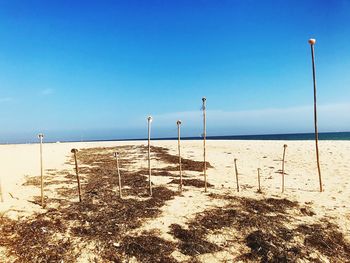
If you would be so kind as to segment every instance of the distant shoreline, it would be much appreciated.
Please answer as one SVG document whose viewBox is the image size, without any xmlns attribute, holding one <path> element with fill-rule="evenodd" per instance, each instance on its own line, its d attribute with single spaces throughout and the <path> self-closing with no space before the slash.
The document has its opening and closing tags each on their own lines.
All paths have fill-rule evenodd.
<svg viewBox="0 0 350 263">
<path fill-rule="evenodd" d="M 207 140 L 268 140 L 277 141 L 275 140 L 299 141 L 303 141 L 314 140 L 314 133 L 291 133 L 287 134 L 272 134 L 250 135 L 235 135 L 213 136 L 207 136 Z M 350 141 L 350 132 L 324 132 L 319 134 L 319 140 L 344 141 Z M 77 142 L 96 142 L 119 141 L 143 141 L 148 139 L 146 138 L 131 138 L 129 139 L 84 139 L 83 141 L 79 140 L 60 140 L 58 141 L 62 143 Z M 37 141 L 26 142 L 20 142 L 0 143 L 0 145 L 15 144 L 28 144 L 37 143 Z M 163 138 L 152 138 L 152 140 L 177 140 L 177 137 L 165 137 Z M 199 137 L 182 137 L 181 140 L 200 140 L 203 138 L 198 136 Z M 56 143 L 57 140 L 49 140 L 44 143 Z"/>
</svg>

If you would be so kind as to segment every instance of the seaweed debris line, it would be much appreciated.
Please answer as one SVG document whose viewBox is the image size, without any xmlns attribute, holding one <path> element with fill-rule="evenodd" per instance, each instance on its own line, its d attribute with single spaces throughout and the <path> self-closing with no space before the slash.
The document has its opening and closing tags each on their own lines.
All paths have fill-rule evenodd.
<svg viewBox="0 0 350 263">
<path fill-rule="evenodd" d="M 154 167 L 153 190 L 152 198 L 148 195 L 147 147 L 142 145 L 126 145 L 118 147 L 119 165 L 123 190 L 123 200 L 118 195 L 118 175 L 116 167 L 115 147 L 80 148 L 78 158 L 82 192 L 82 202 L 77 201 L 75 174 L 72 169 L 60 171 L 52 170 L 45 174 L 48 189 L 55 189 L 59 198 L 50 198 L 49 190 L 45 201 L 47 209 L 41 210 L 33 215 L 15 220 L 0 214 L 0 262 L 228 262 L 292 262 L 303 261 L 322 262 L 326 261 L 345 262 L 350 258 L 350 243 L 341 230 L 329 217 L 319 217 L 311 206 L 286 199 L 273 198 L 260 194 L 253 197 L 245 197 L 233 190 L 217 188 L 210 176 L 213 165 L 207 162 L 209 194 L 203 192 L 203 162 L 182 158 L 182 168 L 184 172 L 183 191 L 179 192 L 178 156 L 170 154 L 167 148 L 151 146 L 151 155 Z M 40 177 L 30 177 L 24 186 L 40 185 Z M 74 160 L 70 156 L 69 163 L 73 169 Z M 40 196 L 35 200 L 40 206 Z"/>
</svg>

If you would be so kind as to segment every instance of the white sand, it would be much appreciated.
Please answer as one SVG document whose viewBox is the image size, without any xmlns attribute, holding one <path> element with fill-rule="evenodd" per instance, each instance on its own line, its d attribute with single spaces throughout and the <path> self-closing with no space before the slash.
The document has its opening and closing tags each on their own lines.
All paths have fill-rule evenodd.
<svg viewBox="0 0 350 263">
<path fill-rule="evenodd" d="M 349 231 L 350 227 L 350 141 L 320 141 L 320 147 L 321 167 L 324 187 L 324 192 L 320 193 L 315 154 L 314 141 L 207 141 L 207 160 L 215 167 L 208 170 L 208 182 L 216 186 L 208 191 L 223 194 L 228 193 L 234 195 L 257 198 L 266 197 L 284 198 L 310 204 L 316 213 L 315 219 L 326 216 L 336 222 L 346 235 L 350 237 Z M 13 218 L 41 211 L 40 206 L 28 201 L 40 195 L 40 189 L 35 187 L 22 185 L 25 181 L 25 176 L 40 176 L 39 155 L 39 144 L 30 145 L 0 145 L 0 173 L 4 198 L 4 202 L 0 204 L 0 211 Z M 200 189 L 195 189 L 191 191 L 185 191 L 183 195 L 169 201 L 163 208 L 163 215 L 146 223 L 142 228 L 146 230 L 156 229 L 164 238 L 171 239 L 171 235 L 167 234 L 171 223 L 183 224 L 196 213 L 212 206 L 223 206 L 224 202 L 210 198 Z M 73 166 L 65 163 L 71 155 L 70 148 L 80 148 L 147 144 L 139 140 L 138 142 L 105 142 L 44 144 L 44 159 L 45 173 L 54 175 L 55 170 L 59 171 L 66 170 L 72 172 Z M 182 141 L 182 149 L 183 157 L 202 161 L 202 141 Z M 280 168 L 284 143 L 288 145 L 286 156 L 285 173 L 285 192 L 281 194 L 281 174 L 277 172 Z M 152 141 L 153 145 L 169 148 L 173 154 L 177 154 L 177 141 Z M 237 158 L 241 191 L 237 194 L 233 158 Z M 256 193 L 257 187 L 257 168 L 261 168 L 261 182 L 263 194 Z M 167 183 L 167 179 L 158 176 L 153 178 L 153 182 L 157 185 Z M 53 188 L 47 187 L 44 194 L 50 198 L 57 196 Z M 145 159 L 139 161 L 138 168 L 148 167 Z M 157 161 L 152 161 L 153 168 L 158 165 Z M 193 174 L 193 172 L 185 172 L 185 174 Z"/>
</svg>

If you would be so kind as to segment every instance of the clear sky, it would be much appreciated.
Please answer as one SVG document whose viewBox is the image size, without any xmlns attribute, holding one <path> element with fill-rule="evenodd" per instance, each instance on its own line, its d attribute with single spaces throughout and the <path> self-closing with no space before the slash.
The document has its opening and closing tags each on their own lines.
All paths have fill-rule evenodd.
<svg viewBox="0 0 350 263">
<path fill-rule="evenodd" d="M 317 38 L 316 53 L 320 131 L 349 131 L 350 127 L 350 0 L 286 1 L 230 0 L 164 1 L 96 1 L 59 1 L 1 0 L 0 8 L 0 142 L 32 140 L 40 130 L 51 140 L 80 139 L 138 138 L 146 136 L 146 115 L 154 115 L 153 135 L 157 137 L 176 137 L 176 119 L 183 119 L 183 136 L 199 136 L 201 132 L 200 108 L 202 95 L 207 97 L 208 119 L 208 135 L 260 134 L 267 133 L 313 132 L 312 107 L 313 97 L 309 37 Z"/>
</svg>

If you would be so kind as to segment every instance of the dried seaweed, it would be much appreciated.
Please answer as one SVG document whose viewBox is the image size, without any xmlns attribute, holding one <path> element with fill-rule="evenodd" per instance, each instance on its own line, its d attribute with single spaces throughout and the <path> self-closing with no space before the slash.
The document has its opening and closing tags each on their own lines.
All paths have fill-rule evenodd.
<svg viewBox="0 0 350 263">
<path fill-rule="evenodd" d="M 216 195 L 218 194 L 211 194 L 211 198 L 221 198 L 231 201 L 228 205 L 218 208 L 209 209 L 196 215 L 195 218 L 188 223 L 188 229 L 184 229 L 178 225 L 172 225 L 172 230 L 169 232 L 181 241 L 179 247 L 182 253 L 193 256 L 197 254 L 203 254 L 207 252 L 198 248 L 198 243 L 204 247 L 217 246 L 212 251 L 218 251 L 224 249 L 215 244 L 207 242 L 206 235 L 213 233 L 217 233 L 228 231 L 235 231 L 239 237 L 241 236 L 251 251 L 236 258 L 237 261 L 283 262 L 297 262 L 298 260 L 317 261 L 317 258 L 311 257 L 309 252 L 311 248 L 318 253 L 336 262 L 346 262 L 350 257 L 350 244 L 336 226 L 325 219 L 318 224 L 307 225 L 301 224 L 294 228 L 287 228 L 286 224 L 291 222 L 294 219 L 290 213 L 299 213 L 303 215 L 298 203 L 285 199 L 278 199 L 270 198 L 258 200 L 250 198 Z M 296 240 L 304 240 L 303 244 Z"/>
<path fill-rule="evenodd" d="M 300 212 L 304 215 L 310 216 L 314 216 L 316 213 L 309 207 L 302 207 L 301 209 L 300 207 Z"/>
<path fill-rule="evenodd" d="M 70 180 L 61 180 L 55 179 L 51 176 L 44 176 L 44 186 L 51 185 L 53 185 L 66 184 L 70 182 Z M 26 186 L 32 186 L 39 187 L 41 184 L 41 177 L 39 176 L 30 176 L 32 177 L 27 177 L 25 182 L 21 185 Z M 71 173 L 70 176 L 72 176 Z"/>
<path fill-rule="evenodd" d="M 193 186 L 199 188 L 204 188 L 204 182 L 203 180 L 195 179 L 183 179 L 182 182 L 183 185 L 186 186 Z M 167 184 L 180 184 L 180 179 L 174 179 Z M 207 182 L 207 186 L 209 187 L 213 187 L 213 185 Z"/>
<path fill-rule="evenodd" d="M 159 176 L 172 177 L 175 175 L 169 171 L 178 171 L 178 167 L 176 170 L 171 170 L 170 168 L 170 170 L 166 168 L 162 168 L 164 169 L 152 169 L 151 171 L 151 175 L 154 176 Z M 140 170 L 139 173 L 141 174 L 148 175 L 149 171 L 147 168 L 147 170 L 143 169 L 145 170 Z"/>
<path fill-rule="evenodd" d="M 167 263 L 178 262 L 169 255 L 174 251 L 175 247 L 174 243 L 160 238 L 150 233 L 144 233 L 139 236 L 127 236 L 124 238 L 120 249 L 127 252 L 129 256 L 133 256 L 142 262 L 151 262 L 149 263 L 158 262 L 162 262 Z"/>
<path fill-rule="evenodd" d="M 246 242 L 247 246 L 251 248 L 251 252 L 246 259 L 251 259 L 257 256 L 261 258 L 261 262 L 295 262 L 301 255 L 301 249 L 296 246 L 288 247 L 284 245 L 283 235 L 276 236 L 267 232 L 267 233 L 262 232 L 260 229 L 249 234 L 246 238 Z M 254 257 L 248 257 L 252 255 Z M 276 242 L 280 242 L 280 244 Z"/>
<path fill-rule="evenodd" d="M 170 164 L 178 164 L 179 160 L 179 157 L 175 155 L 169 154 L 167 149 L 163 147 L 159 147 L 151 146 L 151 152 L 155 154 L 157 159 Z M 192 159 L 181 158 L 182 168 L 184 170 L 195 171 L 202 172 L 204 168 L 204 162 L 191 160 Z M 206 162 L 206 166 L 208 170 L 208 168 L 213 168 L 213 166 L 208 162 Z M 174 167 L 173 169 L 179 169 Z"/>
<path fill-rule="evenodd" d="M 0 245 L 7 246 L 9 255 L 16 257 L 18 262 L 59 262 L 63 261 L 74 262 L 79 255 L 80 244 L 89 243 L 99 244 L 95 252 L 105 261 L 116 261 L 121 258 L 131 256 L 149 258 L 149 262 L 162 262 L 170 256 L 150 254 L 145 256 L 141 250 L 126 250 L 133 237 L 124 239 L 128 232 L 141 226 L 144 220 L 157 216 L 161 213 L 160 209 L 166 201 L 172 199 L 176 193 L 164 187 L 154 187 L 153 196 L 141 199 L 130 198 L 121 200 L 113 190 L 117 184 L 116 163 L 112 154 L 113 148 L 93 148 L 79 150 L 78 161 L 82 166 L 80 170 L 85 176 L 85 183 L 83 189 L 83 199 L 81 203 L 75 202 L 76 194 L 76 188 L 67 186 L 58 188 L 59 193 L 71 202 L 60 205 L 58 209 L 51 209 L 44 213 L 18 221 L 1 218 L 1 232 Z M 129 194 L 142 195 L 147 196 L 147 177 L 136 172 L 123 172 L 123 185 L 127 187 Z M 167 242 L 149 235 L 149 246 L 158 246 Z M 129 150 L 138 148 L 119 147 L 119 152 L 122 157 L 130 155 Z M 131 162 L 126 160 L 120 162 L 122 169 L 127 169 Z M 119 240 L 122 245 L 118 250 L 112 244 Z M 136 240 L 146 240 L 147 235 L 136 237 Z M 168 252 L 172 251 L 170 242 Z M 51 202 L 57 201 L 50 198 Z M 159 247 L 154 249 L 161 251 Z"/>
<path fill-rule="evenodd" d="M 71 252 L 72 250 L 71 243 L 69 238 L 64 238 L 56 239 L 55 236 L 60 233 L 62 234 L 67 230 L 64 224 L 60 219 L 54 218 L 47 218 L 43 215 L 39 215 L 33 220 L 27 220 L 19 222 L 2 218 L 0 218 L 2 236 L 0 240 L 0 245 L 8 247 L 11 247 L 11 252 L 18 258 L 15 262 L 51 262 L 72 261 L 76 258 Z"/>
<path fill-rule="evenodd" d="M 181 241 L 179 245 L 180 251 L 184 254 L 192 256 L 219 251 L 221 249 L 217 245 L 207 241 L 205 238 L 206 230 L 199 226 L 197 229 L 195 226 L 191 226 L 190 229 L 183 229 L 180 225 L 176 224 L 172 224 L 170 227 L 171 229 L 170 233 L 172 234 Z"/>
<path fill-rule="evenodd" d="M 321 252 L 325 255 L 331 258 L 335 257 L 339 259 L 346 260 L 344 259 L 350 260 L 350 244 L 346 239 L 345 241 L 344 235 L 340 232 L 338 227 L 334 224 L 325 220 L 322 224 L 320 223 L 313 224 L 307 225 L 305 224 L 299 225 L 296 231 L 305 236 L 304 242 L 305 246 L 310 247 Z"/>
<path fill-rule="evenodd" d="M 44 213 L 14 221 L 0 215 L 0 246 L 7 247 L 8 255 L 16 258 L 15 262 L 75 262 L 87 244 L 94 244 L 94 248 L 88 250 L 103 262 L 120 262 L 134 258 L 141 262 L 177 262 L 171 257 L 172 252 L 178 249 L 184 254 L 192 257 L 192 262 L 196 262 L 197 255 L 220 251 L 225 248 L 208 240 L 207 235 L 234 231 L 236 236 L 251 250 L 247 253 L 239 256 L 235 261 L 288 262 L 295 262 L 299 260 L 316 261 L 309 254 L 311 249 L 335 262 L 346 262 L 350 257 L 350 245 L 335 225 L 326 220 L 310 225 L 301 224 L 294 227 L 285 227 L 292 224 L 296 213 L 302 216 L 312 216 L 313 212 L 307 207 L 300 207 L 298 203 L 285 199 L 266 198 L 260 200 L 227 195 L 209 194 L 211 198 L 226 200 L 229 204 L 223 207 L 209 209 L 196 215 L 188 224 L 188 229 L 176 224 L 171 225 L 170 233 L 179 241 L 178 243 L 167 241 L 149 232 L 132 235 L 146 220 L 160 215 L 162 206 L 174 197 L 177 193 L 163 186 L 154 188 L 153 197 L 148 197 L 147 170 L 134 171 L 128 168 L 135 162 L 133 156 L 146 156 L 147 148 L 143 146 L 124 146 L 118 148 L 122 173 L 123 193 L 129 197 L 120 200 L 115 189 L 118 184 L 116 161 L 112 154 L 116 147 L 83 149 L 79 151 L 78 158 L 81 173 L 84 177 L 83 192 L 83 199 L 81 203 L 76 202 L 77 193 L 75 183 L 75 178 L 66 171 L 56 171 L 64 176 L 61 181 L 55 177 L 53 184 L 59 184 L 57 191 L 63 199 L 50 199 L 46 201 L 58 204 L 57 209 L 49 209 Z M 175 165 L 178 161 L 177 156 L 170 155 L 165 148 L 151 147 L 157 159 L 167 164 Z M 189 160 L 184 169 L 201 172 L 203 168 L 203 163 Z M 177 167 L 170 166 L 153 171 L 160 176 L 172 176 L 170 171 L 176 171 Z M 203 181 L 196 179 L 184 179 L 184 185 L 199 187 L 203 187 Z M 29 178 L 27 185 L 36 185 L 38 178 Z M 179 183 L 177 178 L 170 183 Z M 63 187 L 60 182 L 66 183 Z"/>
</svg>

